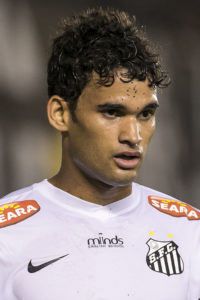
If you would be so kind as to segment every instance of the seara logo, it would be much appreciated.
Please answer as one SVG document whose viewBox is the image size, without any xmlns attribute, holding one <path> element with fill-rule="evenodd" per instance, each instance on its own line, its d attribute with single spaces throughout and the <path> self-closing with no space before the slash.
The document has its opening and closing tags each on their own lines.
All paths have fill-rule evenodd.
<svg viewBox="0 0 200 300">
<path fill-rule="evenodd" d="M 10 203 L 6 203 L 2 205 L 0 205 L 0 228 L 15 224 L 24 220 L 28 218 L 37 213 L 40 209 L 40 207 L 38 203 L 34 200 L 25 200 L 23 201 L 18 201 Z"/>
<path fill-rule="evenodd" d="M 103 236 L 103 233 L 99 233 L 99 236 L 94 238 L 90 238 L 87 240 L 88 248 L 94 248 L 117 247 L 124 247 L 124 243 L 122 238 L 119 238 L 116 234 L 115 237 L 110 238 L 106 237 Z"/>
</svg>

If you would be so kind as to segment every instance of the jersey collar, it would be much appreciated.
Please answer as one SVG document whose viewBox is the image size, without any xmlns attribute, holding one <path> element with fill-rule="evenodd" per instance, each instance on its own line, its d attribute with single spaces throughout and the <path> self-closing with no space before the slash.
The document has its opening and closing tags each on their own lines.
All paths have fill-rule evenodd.
<svg viewBox="0 0 200 300">
<path fill-rule="evenodd" d="M 139 184 L 133 183 L 132 189 L 132 193 L 128 196 L 122 199 L 104 206 L 86 201 L 77 197 L 58 188 L 53 185 L 46 179 L 39 183 L 40 187 L 39 189 L 47 198 L 65 209 L 89 216 L 95 218 L 99 219 L 104 220 L 121 215 L 125 214 L 135 209 L 138 205 L 140 200 L 139 193 Z"/>
</svg>

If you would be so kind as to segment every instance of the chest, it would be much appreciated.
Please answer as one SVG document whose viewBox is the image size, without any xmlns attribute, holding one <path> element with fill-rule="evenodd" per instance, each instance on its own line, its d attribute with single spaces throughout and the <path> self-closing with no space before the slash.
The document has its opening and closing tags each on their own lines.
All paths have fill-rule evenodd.
<svg viewBox="0 0 200 300">
<path fill-rule="evenodd" d="M 144 300 L 148 299 L 161 300 L 181 300 L 186 299 L 188 293 L 190 260 L 188 241 L 181 240 L 176 232 L 173 236 L 169 227 L 167 228 L 148 224 L 141 226 L 127 222 L 126 224 L 102 224 L 98 223 L 93 225 L 87 223 L 83 224 L 72 224 L 38 236 L 24 250 L 12 275 L 12 288 L 18 299 L 40 300 L 38 299 L 49 300 L 61 299 L 72 300 L 106 300 L 110 299 L 121 300 Z"/>
</svg>

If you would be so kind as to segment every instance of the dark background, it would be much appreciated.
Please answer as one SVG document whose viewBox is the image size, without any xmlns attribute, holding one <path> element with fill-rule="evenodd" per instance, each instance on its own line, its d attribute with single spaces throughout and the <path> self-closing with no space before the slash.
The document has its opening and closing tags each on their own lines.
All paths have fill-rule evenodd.
<svg viewBox="0 0 200 300">
<path fill-rule="evenodd" d="M 23 0 L 0 0 L 0 125 L 0 196 L 52 175 L 58 170 L 60 162 L 60 136 L 48 124 L 45 111 L 47 102 L 46 67 L 52 39 L 56 34 L 61 19 L 89 7 L 108 6 L 124 10 L 137 16 L 138 25 L 144 25 L 149 36 L 162 54 L 164 65 L 171 75 L 172 83 L 170 87 L 159 92 L 160 106 L 157 125 L 157 131 L 152 141 L 144 164 L 137 180 L 141 183 L 176 197 L 200 208 L 199 194 L 200 176 L 200 165 L 199 161 L 200 145 L 199 139 L 200 125 L 200 102 L 199 98 L 200 84 L 200 11 L 198 1 L 123 0 L 103 1 L 88 0 L 84 1 L 76 0 L 72 1 L 60 0 L 55 1 Z"/>
</svg>

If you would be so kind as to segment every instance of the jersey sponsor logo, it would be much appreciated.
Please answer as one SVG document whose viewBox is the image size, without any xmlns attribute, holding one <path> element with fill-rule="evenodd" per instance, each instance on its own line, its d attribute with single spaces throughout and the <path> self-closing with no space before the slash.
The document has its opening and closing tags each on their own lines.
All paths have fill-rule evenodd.
<svg viewBox="0 0 200 300">
<path fill-rule="evenodd" d="M 149 196 L 148 199 L 149 204 L 158 210 L 172 216 L 179 217 L 187 217 L 189 221 L 190 220 L 200 220 L 200 213 L 199 211 L 188 204 L 170 199 L 165 198 L 156 196 Z"/>
<path fill-rule="evenodd" d="M 28 272 L 30 273 L 34 273 L 50 265 L 51 264 L 52 264 L 61 259 L 69 255 L 70 254 L 65 254 L 67 255 L 64 255 L 55 259 L 51 260 L 39 265 L 33 265 L 31 259 L 28 265 Z"/>
<path fill-rule="evenodd" d="M 15 224 L 33 215 L 39 211 L 40 210 L 40 206 L 38 204 L 35 200 L 26 200 L 24 201 L 20 201 L 9 203 L 4 204 L 0 206 L 0 228 Z"/>
<path fill-rule="evenodd" d="M 105 237 L 104 237 L 102 233 L 99 233 L 99 236 L 94 238 L 90 238 L 87 240 L 88 248 L 97 248 L 114 247 L 124 247 L 124 243 L 122 238 L 119 238 L 116 234 L 116 236 L 111 238 Z"/>
<path fill-rule="evenodd" d="M 158 241 L 151 238 L 150 238 L 147 243 L 149 250 L 147 254 L 146 259 L 147 264 L 151 270 L 157 272 L 162 273 L 168 276 L 179 274 L 183 272 L 184 268 L 184 264 L 182 259 L 179 253 L 178 252 L 178 247 L 175 242 L 171 241 Z"/>
</svg>

